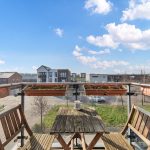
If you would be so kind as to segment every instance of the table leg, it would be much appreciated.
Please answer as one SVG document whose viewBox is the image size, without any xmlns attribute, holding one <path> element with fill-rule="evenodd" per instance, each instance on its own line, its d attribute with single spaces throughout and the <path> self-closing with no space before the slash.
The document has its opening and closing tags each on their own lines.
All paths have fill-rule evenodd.
<svg viewBox="0 0 150 150">
<path fill-rule="evenodd" d="M 79 138 L 80 138 L 80 134 L 79 133 L 75 133 L 75 135 L 74 133 L 67 145 L 70 146 L 72 139 Z"/>
<path fill-rule="evenodd" d="M 84 133 L 79 134 L 81 135 L 81 141 L 83 150 L 87 150 L 87 149 L 86 145 L 87 147 L 85 140 Z"/>
<path fill-rule="evenodd" d="M 72 139 L 71 142 L 71 150 L 74 150 L 74 139 Z"/>
<path fill-rule="evenodd" d="M 93 139 L 89 145 L 87 149 L 88 150 L 92 150 L 97 142 L 99 140 L 103 133 L 96 133 L 95 137 Z"/>
<path fill-rule="evenodd" d="M 76 138 L 76 147 L 78 143 L 77 140 L 77 136 Z"/>
<path fill-rule="evenodd" d="M 58 134 L 57 137 L 57 139 L 63 148 L 65 150 L 70 150 L 69 147 L 64 140 L 60 134 Z"/>
</svg>

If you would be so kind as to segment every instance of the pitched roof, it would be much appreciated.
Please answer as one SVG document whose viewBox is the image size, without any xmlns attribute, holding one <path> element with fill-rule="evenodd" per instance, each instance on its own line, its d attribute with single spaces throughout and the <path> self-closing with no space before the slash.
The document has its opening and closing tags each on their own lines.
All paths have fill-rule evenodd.
<svg viewBox="0 0 150 150">
<path fill-rule="evenodd" d="M 17 72 L 0 72 L 0 78 L 9 78 L 14 74 Z"/>
<path fill-rule="evenodd" d="M 49 71 L 50 69 L 51 71 L 51 68 L 43 65 L 41 65 L 37 70 L 42 67 L 46 68 L 45 69 Z"/>
</svg>

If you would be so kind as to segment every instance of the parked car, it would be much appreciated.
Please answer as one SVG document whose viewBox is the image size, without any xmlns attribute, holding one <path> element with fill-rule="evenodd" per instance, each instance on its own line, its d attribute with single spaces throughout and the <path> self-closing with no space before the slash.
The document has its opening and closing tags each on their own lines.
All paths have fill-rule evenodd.
<svg viewBox="0 0 150 150">
<path fill-rule="evenodd" d="M 104 97 L 100 97 L 97 102 L 100 103 L 105 103 L 106 102 Z"/>
<path fill-rule="evenodd" d="M 89 97 L 89 99 L 91 102 L 100 103 L 105 103 L 106 101 L 105 102 L 105 97 L 99 96 L 93 96 Z"/>
</svg>

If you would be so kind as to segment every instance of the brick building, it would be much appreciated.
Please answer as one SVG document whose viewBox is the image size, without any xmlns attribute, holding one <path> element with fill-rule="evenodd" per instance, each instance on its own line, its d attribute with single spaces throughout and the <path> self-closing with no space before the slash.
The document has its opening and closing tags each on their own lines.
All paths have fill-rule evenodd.
<svg viewBox="0 0 150 150">
<path fill-rule="evenodd" d="M 22 77 L 19 73 L 15 72 L 0 72 L 0 84 L 6 84 L 17 83 L 22 82 Z"/>
</svg>

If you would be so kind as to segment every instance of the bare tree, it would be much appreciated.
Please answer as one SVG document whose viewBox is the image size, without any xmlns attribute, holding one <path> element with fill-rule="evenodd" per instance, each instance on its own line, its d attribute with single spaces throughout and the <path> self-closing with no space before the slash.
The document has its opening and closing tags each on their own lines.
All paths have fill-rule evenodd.
<svg viewBox="0 0 150 150">
<path fill-rule="evenodd" d="M 43 131 L 43 115 L 47 112 L 49 107 L 48 106 L 46 97 L 41 96 L 37 96 L 36 98 L 35 96 L 34 102 L 33 106 L 34 104 L 34 112 L 40 115 L 41 119 L 41 131 Z"/>
</svg>

